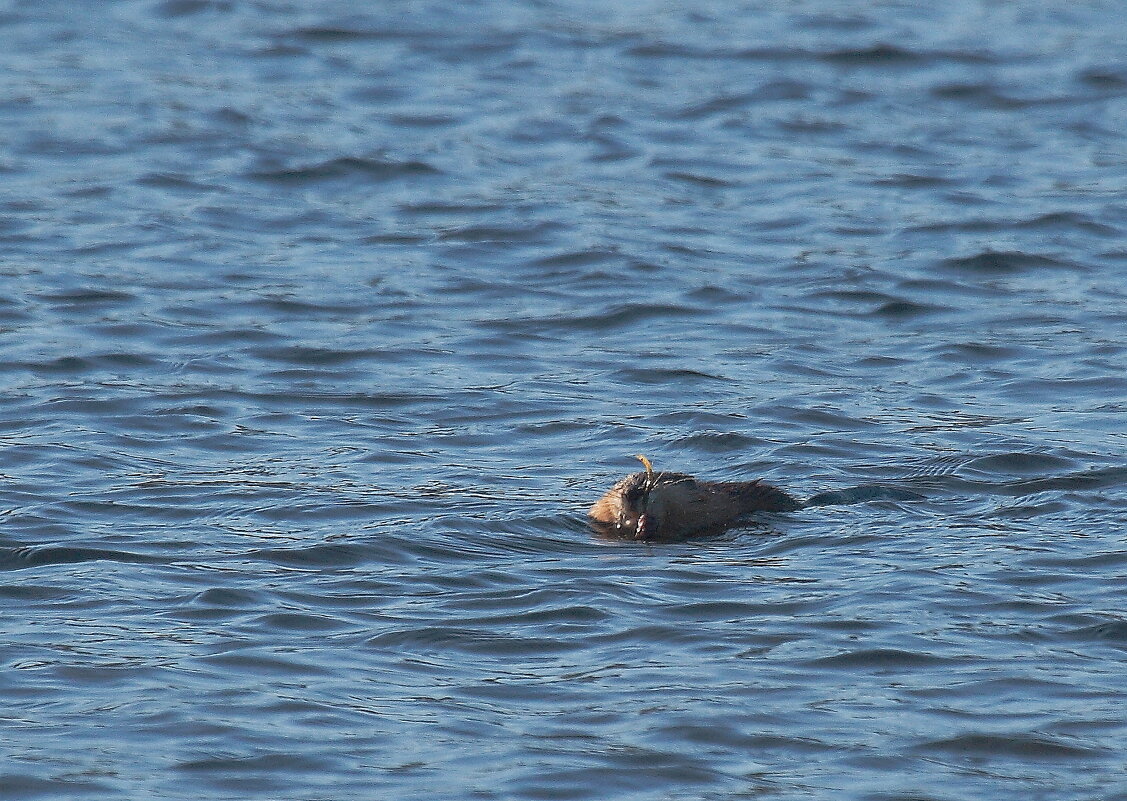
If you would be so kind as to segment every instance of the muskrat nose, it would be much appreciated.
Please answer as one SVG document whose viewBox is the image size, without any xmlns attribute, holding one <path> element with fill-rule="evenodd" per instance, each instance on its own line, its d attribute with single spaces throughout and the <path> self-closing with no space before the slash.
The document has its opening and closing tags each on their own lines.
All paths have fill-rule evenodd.
<svg viewBox="0 0 1127 801">
<path fill-rule="evenodd" d="M 644 513 L 637 518 L 635 533 L 635 539 L 643 540 L 652 538 L 656 533 L 656 524 L 653 518 L 649 515 Z"/>
</svg>

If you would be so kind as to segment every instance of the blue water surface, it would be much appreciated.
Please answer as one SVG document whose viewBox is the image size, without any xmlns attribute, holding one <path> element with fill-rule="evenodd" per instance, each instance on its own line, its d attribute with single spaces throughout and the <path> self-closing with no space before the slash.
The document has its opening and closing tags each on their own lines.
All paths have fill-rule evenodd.
<svg viewBox="0 0 1127 801">
<path fill-rule="evenodd" d="M 1127 49 L 1127 18 L 1120 3 L 959 0 L 947 4 L 806 2 L 358 1 L 123 0 L 98 3 L 7 3 L 0 15 L 0 797 L 7 799 L 853 799 L 872 801 L 1127 799 Z M 724 534 L 684 543 L 614 543 L 587 530 L 585 508 L 636 464 L 636 452 L 663 468 L 724 480 L 764 478 L 800 496 L 874 483 L 913 496 L 758 517 Z"/>
</svg>

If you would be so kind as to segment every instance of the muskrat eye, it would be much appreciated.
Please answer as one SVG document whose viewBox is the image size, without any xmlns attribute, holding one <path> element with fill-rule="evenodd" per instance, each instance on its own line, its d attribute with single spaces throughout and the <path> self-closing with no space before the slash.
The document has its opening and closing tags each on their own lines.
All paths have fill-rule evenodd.
<svg viewBox="0 0 1127 801">
<path fill-rule="evenodd" d="M 647 493 L 641 486 L 635 486 L 626 490 L 623 496 L 623 499 L 627 506 L 633 509 L 637 508 L 642 504 Z"/>
</svg>

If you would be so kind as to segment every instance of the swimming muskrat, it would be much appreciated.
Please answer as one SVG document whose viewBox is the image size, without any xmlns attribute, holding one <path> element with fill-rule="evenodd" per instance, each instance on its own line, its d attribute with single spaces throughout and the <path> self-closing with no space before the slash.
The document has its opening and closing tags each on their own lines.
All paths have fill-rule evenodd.
<svg viewBox="0 0 1127 801">
<path fill-rule="evenodd" d="M 587 513 L 593 528 L 608 535 L 639 540 L 672 540 L 723 530 L 741 517 L 757 511 L 785 512 L 801 509 L 806 505 L 784 491 L 759 481 L 739 482 L 714 482 L 700 480 L 683 473 L 655 472 L 647 457 L 638 455 L 646 471 L 630 475 L 615 484 Z"/>
<path fill-rule="evenodd" d="M 646 472 L 632 474 L 615 484 L 588 512 L 589 522 L 598 532 L 614 537 L 639 540 L 673 540 L 722 531 L 749 514 L 760 511 L 785 512 L 819 506 L 877 501 L 923 501 L 925 496 L 905 488 L 878 484 L 867 484 L 818 493 L 802 501 L 782 490 L 757 480 L 746 482 L 714 482 L 701 480 L 687 474 L 664 472 L 655 473 L 649 460 L 638 454 Z"/>
</svg>

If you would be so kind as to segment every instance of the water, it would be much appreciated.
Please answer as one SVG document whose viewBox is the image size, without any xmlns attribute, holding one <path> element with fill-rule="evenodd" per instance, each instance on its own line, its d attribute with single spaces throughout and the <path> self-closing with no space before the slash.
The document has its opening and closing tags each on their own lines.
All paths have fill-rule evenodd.
<svg viewBox="0 0 1127 801">
<path fill-rule="evenodd" d="M 1125 690 L 1127 201 L 1127 23 L 1118 3 L 840 3 L 324 2 L 147 2 L 9 4 L 0 16 L 0 577 L 0 796 L 26 798 L 359 799 L 1127 799 Z M 873 483 L 925 496 L 772 515 L 700 542 L 648 545 L 602 541 L 585 528 L 584 511 L 641 454 L 659 467 L 719 479 L 766 478 L 801 496 Z"/>
</svg>

